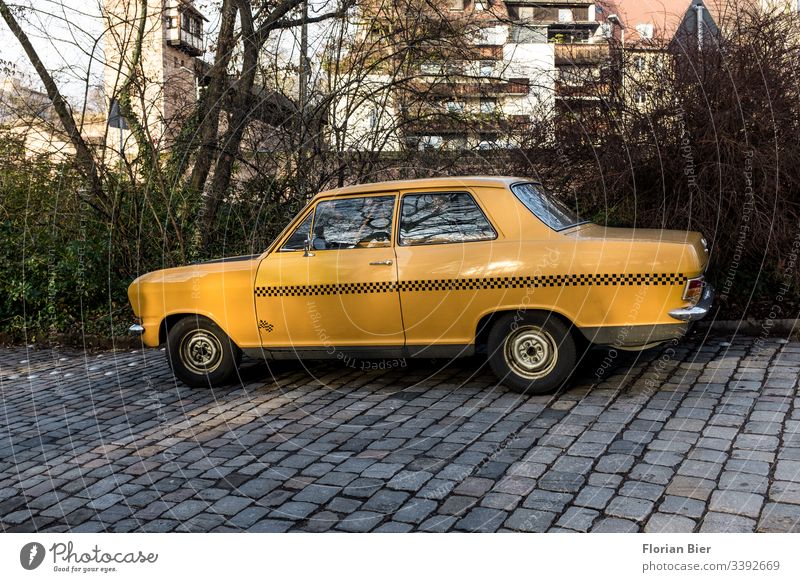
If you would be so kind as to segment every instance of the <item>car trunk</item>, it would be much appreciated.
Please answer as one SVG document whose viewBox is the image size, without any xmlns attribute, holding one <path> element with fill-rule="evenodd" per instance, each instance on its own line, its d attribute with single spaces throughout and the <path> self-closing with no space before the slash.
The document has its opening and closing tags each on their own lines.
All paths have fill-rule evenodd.
<svg viewBox="0 0 800 582">
<path fill-rule="evenodd" d="M 683 244 L 692 246 L 697 256 L 701 261 L 703 271 L 706 267 L 708 262 L 708 254 L 702 234 L 698 232 L 673 230 L 620 228 L 604 227 L 594 224 L 585 224 L 576 228 L 567 235 L 579 240 L 600 240 L 650 243 Z"/>
</svg>

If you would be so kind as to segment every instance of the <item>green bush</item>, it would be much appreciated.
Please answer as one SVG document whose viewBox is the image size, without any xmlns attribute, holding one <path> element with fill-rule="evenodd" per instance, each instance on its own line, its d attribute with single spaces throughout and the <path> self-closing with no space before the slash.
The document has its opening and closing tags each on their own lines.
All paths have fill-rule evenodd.
<svg viewBox="0 0 800 582">
<path fill-rule="evenodd" d="M 191 204 L 178 192 L 158 193 L 139 183 L 133 184 L 123 175 L 107 171 L 105 177 L 108 199 L 114 202 L 110 213 L 99 212 L 85 196 L 82 181 L 72 171 L 45 158 L 26 159 L 18 143 L 0 140 L 0 315 L 0 338 L 6 342 L 106 344 L 110 338 L 123 336 L 132 319 L 126 291 L 132 279 L 149 271 L 222 256 L 260 253 L 301 206 L 286 194 L 286 184 L 264 177 L 248 185 L 231 200 L 225 202 L 217 216 L 212 237 L 205 250 L 194 244 L 197 232 L 197 204 Z"/>
</svg>

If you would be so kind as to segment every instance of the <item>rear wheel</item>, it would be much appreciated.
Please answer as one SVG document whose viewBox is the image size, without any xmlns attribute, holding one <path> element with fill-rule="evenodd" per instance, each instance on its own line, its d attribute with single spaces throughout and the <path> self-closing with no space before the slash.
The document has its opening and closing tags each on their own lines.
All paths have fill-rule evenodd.
<svg viewBox="0 0 800 582">
<path fill-rule="evenodd" d="M 186 384 L 193 387 L 210 386 L 218 386 L 230 381 L 236 372 L 241 356 L 241 351 L 230 339 L 219 326 L 206 317 L 188 316 L 181 319 L 168 330 L 167 343 L 167 359 L 176 377 Z"/>
<path fill-rule="evenodd" d="M 554 315 L 545 313 L 530 313 L 522 315 L 510 314 L 499 319 L 491 329 L 488 340 L 489 363 L 495 373 L 505 385 L 515 391 L 523 393 L 541 394 L 550 392 L 559 388 L 565 383 L 574 369 L 577 359 L 576 342 L 566 325 Z"/>
</svg>

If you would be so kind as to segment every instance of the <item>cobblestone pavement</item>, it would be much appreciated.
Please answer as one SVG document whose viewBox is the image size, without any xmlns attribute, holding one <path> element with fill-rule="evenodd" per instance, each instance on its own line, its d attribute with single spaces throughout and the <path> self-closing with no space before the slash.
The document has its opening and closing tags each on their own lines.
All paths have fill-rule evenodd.
<svg viewBox="0 0 800 582">
<path fill-rule="evenodd" d="M 582 366 L 571 389 L 556 396 L 523 397 L 500 388 L 477 359 L 452 363 L 412 362 L 386 370 L 362 370 L 363 362 L 302 364 L 246 365 L 241 385 L 220 389 L 190 389 L 174 382 L 160 350 L 84 353 L 65 351 L 12 349 L 0 351 L 0 525 L 4 531 L 364 531 L 387 532 L 423 531 L 772 532 L 800 531 L 800 400 L 797 389 L 800 366 L 800 343 L 739 337 L 732 342 L 695 339 L 637 356 L 596 350 Z"/>
</svg>

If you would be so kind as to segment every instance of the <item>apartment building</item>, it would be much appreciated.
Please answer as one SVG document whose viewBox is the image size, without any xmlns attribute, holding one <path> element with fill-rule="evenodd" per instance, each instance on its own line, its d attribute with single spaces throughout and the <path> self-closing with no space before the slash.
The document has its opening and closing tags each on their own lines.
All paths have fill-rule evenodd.
<svg viewBox="0 0 800 582">
<path fill-rule="evenodd" d="M 588 107 L 597 108 L 610 93 L 610 80 L 606 78 L 610 32 L 598 16 L 595 3 L 584 0 L 537 1 L 523 0 L 444 0 L 435 15 L 464 30 L 465 44 L 458 49 L 419 59 L 410 91 L 385 89 L 396 80 L 388 71 L 375 70 L 362 81 L 360 91 L 348 91 L 332 109 L 330 128 L 346 135 L 338 141 L 344 150 L 375 149 L 389 151 L 406 148 L 429 149 L 486 149 L 519 145 L 531 124 L 551 124 L 558 112 Z M 363 19 L 355 38 L 391 29 L 397 13 L 388 7 L 388 0 L 362 5 Z"/>
</svg>

